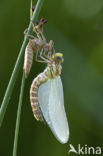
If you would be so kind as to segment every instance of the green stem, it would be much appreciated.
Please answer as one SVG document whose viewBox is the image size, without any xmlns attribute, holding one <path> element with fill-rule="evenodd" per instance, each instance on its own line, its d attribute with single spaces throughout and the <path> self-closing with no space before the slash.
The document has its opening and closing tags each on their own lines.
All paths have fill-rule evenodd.
<svg viewBox="0 0 103 156">
<path fill-rule="evenodd" d="M 16 63 L 11 76 L 9 83 L 4 96 L 1 106 L 0 111 L 0 125 L 1 127 L 2 123 L 6 110 L 6 109 L 8 105 L 9 100 L 11 96 L 15 82 L 19 71 L 23 56 L 25 48 L 27 44 L 28 38 L 28 37 L 26 34 L 26 36 L 21 47 L 21 49 L 18 56 Z M 45 0 L 38 0 L 36 6 L 35 10 L 32 17 L 29 25 L 27 34 L 29 34 L 31 33 L 32 29 L 32 21 L 34 24 L 39 14 L 41 8 L 44 1 Z"/>
<path fill-rule="evenodd" d="M 17 114 L 16 124 L 15 133 L 14 143 L 13 152 L 13 156 L 16 156 L 17 150 L 18 139 L 19 131 L 20 120 L 21 112 L 23 97 L 25 82 L 25 73 L 23 72 L 22 80 L 20 93 L 19 102 Z"/>
</svg>

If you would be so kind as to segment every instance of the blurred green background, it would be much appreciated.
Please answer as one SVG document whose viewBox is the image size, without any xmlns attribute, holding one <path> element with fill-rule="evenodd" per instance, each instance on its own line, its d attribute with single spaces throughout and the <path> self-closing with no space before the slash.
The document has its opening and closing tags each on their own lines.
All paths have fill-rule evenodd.
<svg viewBox="0 0 103 156">
<path fill-rule="evenodd" d="M 18 150 L 18 156 L 36 156 L 34 155 L 43 156 L 68 156 L 69 144 L 73 144 L 76 149 L 78 144 L 91 146 L 96 147 L 98 146 L 103 147 L 103 0 L 56 0 L 48 1 L 50 0 L 45 0 L 39 18 L 44 17 L 49 21 L 45 26 L 45 34 L 48 40 L 53 39 L 55 43 L 55 49 L 59 52 L 63 52 L 64 56 L 64 60 L 62 74 L 62 78 L 64 89 L 64 94 L 65 106 L 70 128 L 70 138 L 68 143 L 63 145 L 58 142 L 53 135 L 48 127 L 42 123 L 36 121 L 33 116 L 30 104 L 29 97 L 29 91 L 32 80 L 37 76 L 37 74 L 43 71 L 45 67 L 45 65 L 35 62 L 34 63 L 30 75 L 26 82 L 23 104 L 20 128 Z M 0 101 L 1 103 L 8 83 L 17 57 L 24 37 L 23 32 L 27 28 L 29 21 L 29 10 L 30 0 L 9 0 L 0 0 Z M 12 154 L 16 115 L 18 103 L 20 88 L 22 73 L 22 66 L 12 94 L 6 113 L 2 127 L 0 129 L 0 156 L 11 156 Z M 70 153 L 71 156 L 76 154 Z"/>
</svg>

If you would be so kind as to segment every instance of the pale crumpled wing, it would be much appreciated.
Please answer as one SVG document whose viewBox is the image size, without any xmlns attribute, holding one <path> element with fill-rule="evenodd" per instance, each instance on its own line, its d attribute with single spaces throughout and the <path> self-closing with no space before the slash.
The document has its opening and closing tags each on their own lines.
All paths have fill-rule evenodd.
<svg viewBox="0 0 103 156">
<path fill-rule="evenodd" d="M 68 124 L 64 107 L 64 103 L 63 90 L 62 83 L 60 78 L 59 76 L 54 79 L 49 79 L 46 83 L 42 84 L 39 88 L 38 94 L 39 100 L 39 104 L 45 120 L 53 133 L 58 140 L 62 143 L 66 143 L 68 141 L 69 135 L 69 129 Z"/>
</svg>

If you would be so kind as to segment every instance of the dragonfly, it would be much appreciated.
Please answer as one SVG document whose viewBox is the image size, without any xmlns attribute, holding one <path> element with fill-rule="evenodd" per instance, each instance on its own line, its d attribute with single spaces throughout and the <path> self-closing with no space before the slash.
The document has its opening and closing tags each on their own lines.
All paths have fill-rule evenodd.
<svg viewBox="0 0 103 156">
<path fill-rule="evenodd" d="M 35 78 L 34 79 L 31 85 L 30 92 L 30 100 L 33 113 L 35 118 L 40 121 L 45 121 L 51 130 L 54 135 L 57 139 L 57 140 L 63 144 L 68 142 L 69 136 L 69 128 L 65 110 L 64 106 L 64 102 L 63 89 L 62 83 L 60 75 L 61 75 L 61 68 L 62 70 L 61 64 L 64 60 L 63 55 L 62 53 L 57 53 L 53 52 L 53 54 L 49 52 L 47 56 L 46 54 L 44 58 L 42 55 L 40 56 L 42 60 L 39 61 L 47 64 L 47 66 L 43 72 L 41 73 Z"/>
<path fill-rule="evenodd" d="M 64 99 L 62 82 L 60 77 L 62 68 L 61 64 L 62 64 L 64 60 L 63 55 L 62 53 L 57 53 L 55 52 L 53 40 L 50 40 L 48 44 L 43 33 L 43 26 L 46 22 L 46 20 L 45 19 L 41 19 L 36 25 L 33 25 L 33 31 L 36 33 L 37 37 L 29 36 L 34 38 L 28 42 L 25 53 L 24 66 L 25 76 L 27 77 L 30 71 L 32 64 L 33 58 L 33 54 L 34 50 L 36 54 L 36 59 L 35 59 L 37 62 L 46 63 L 47 66 L 44 71 L 37 76 L 33 81 L 31 85 L 30 92 L 30 101 L 34 117 L 39 121 L 47 123 L 52 132 L 59 142 L 63 144 L 68 142 L 69 136 L 69 127 L 68 123 L 64 106 Z M 32 16 L 33 10 L 34 12 L 36 7 L 32 8 L 32 0 L 31 1 L 31 14 L 30 19 Z"/>
</svg>

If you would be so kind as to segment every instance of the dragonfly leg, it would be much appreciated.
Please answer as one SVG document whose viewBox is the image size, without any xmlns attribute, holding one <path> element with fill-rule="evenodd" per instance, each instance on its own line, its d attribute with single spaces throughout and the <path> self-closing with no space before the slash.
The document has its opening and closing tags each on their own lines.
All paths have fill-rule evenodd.
<svg viewBox="0 0 103 156">
<path fill-rule="evenodd" d="M 46 41 L 46 39 L 43 33 L 44 32 L 40 32 L 42 37 L 42 39 Z"/>
<path fill-rule="evenodd" d="M 43 57 L 44 50 L 42 49 L 40 53 L 40 58 L 47 62 L 49 62 L 49 58 L 47 58 Z"/>
<path fill-rule="evenodd" d="M 53 51 L 53 40 L 50 40 L 49 43 L 49 50 L 48 57 L 51 58 Z"/>
<path fill-rule="evenodd" d="M 36 54 L 36 58 L 34 59 L 38 62 L 43 63 L 49 63 L 47 62 L 49 61 L 44 58 L 40 56 L 40 58 L 43 60 L 38 59 L 38 56 L 39 50 Z M 42 52 L 43 51 L 39 52 L 42 53 Z"/>
<path fill-rule="evenodd" d="M 30 37 L 34 39 L 35 37 L 34 36 L 27 33 L 28 29 L 27 27 L 24 31 L 24 36 L 26 36 Z"/>
<path fill-rule="evenodd" d="M 44 61 L 42 62 L 49 63 L 50 61 L 48 57 L 47 58 L 43 57 L 43 52 L 44 54 L 43 48 L 40 53 L 40 58 Z"/>
<path fill-rule="evenodd" d="M 33 31 L 35 32 L 37 36 L 40 40 L 44 40 L 43 36 L 42 35 L 42 34 L 37 27 L 38 26 L 34 26 Z"/>
<path fill-rule="evenodd" d="M 49 43 L 46 44 L 46 47 L 44 47 L 44 51 L 43 56 L 50 60 L 52 55 L 52 53 L 53 41 L 51 40 L 50 39 Z"/>
</svg>

